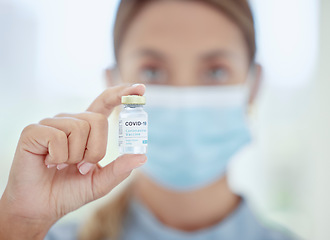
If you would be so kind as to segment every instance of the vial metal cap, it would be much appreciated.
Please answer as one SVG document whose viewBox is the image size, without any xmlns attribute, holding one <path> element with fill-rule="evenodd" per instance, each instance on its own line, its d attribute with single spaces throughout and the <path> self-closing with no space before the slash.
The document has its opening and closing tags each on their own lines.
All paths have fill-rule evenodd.
<svg viewBox="0 0 330 240">
<path fill-rule="evenodd" d="M 122 104 L 129 104 L 144 105 L 146 104 L 146 100 L 145 96 L 133 95 L 130 95 L 126 96 L 122 96 L 121 101 Z"/>
</svg>

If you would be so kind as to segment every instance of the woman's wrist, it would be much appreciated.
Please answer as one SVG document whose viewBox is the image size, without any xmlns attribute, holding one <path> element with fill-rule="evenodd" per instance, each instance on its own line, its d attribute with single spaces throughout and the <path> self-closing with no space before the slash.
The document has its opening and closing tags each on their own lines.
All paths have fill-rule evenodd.
<svg viewBox="0 0 330 240">
<path fill-rule="evenodd" d="M 0 240 L 7 239 L 5 240 L 23 239 L 30 240 L 35 239 L 33 240 L 43 239 L 46 235 L 53 223 L 40 219 L 34 219 L 19 215 L 10 210 L 13 206 L 6 201 L 4 195 L 0 200 Z"/>
</svg>

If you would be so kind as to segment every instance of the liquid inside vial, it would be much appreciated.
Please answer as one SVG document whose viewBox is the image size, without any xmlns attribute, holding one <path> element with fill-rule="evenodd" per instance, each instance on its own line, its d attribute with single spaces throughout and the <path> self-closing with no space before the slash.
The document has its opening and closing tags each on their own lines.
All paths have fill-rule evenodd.
<svg viewBox="0 0 330 240">
<path fill-rule="evenodd" d="M 132 95 L 128 96 L 123 96 L 122 99 L 123 108 L 119 115 L 119 154 L 146 154 L 147 150 L 148 138 L 148 116 L 143 107 L 145 103 L 145 97 L 141 96 Z"/>
</svg>

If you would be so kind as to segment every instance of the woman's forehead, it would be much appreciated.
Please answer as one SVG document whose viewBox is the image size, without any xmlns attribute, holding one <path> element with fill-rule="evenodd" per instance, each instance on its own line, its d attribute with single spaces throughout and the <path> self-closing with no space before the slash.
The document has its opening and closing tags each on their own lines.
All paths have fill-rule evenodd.
<svg viewBox="0 0 330 240">
<path fill-rule="evenodd" d="M 183 53 L 187 52 L 200 55 L 215 50 L 231 52 L 234 54 L 248 54 L 243 36 L 238 26 L 237 26 L 219 10 L 198 1 L 156 1 L 148 5 L 140 12 L 132 22 L 127 30 L 122 47 L 123 51 L 127 50 L 129 53 L 145 48 L 157 49 L 165 53 Z"/>
</svg>

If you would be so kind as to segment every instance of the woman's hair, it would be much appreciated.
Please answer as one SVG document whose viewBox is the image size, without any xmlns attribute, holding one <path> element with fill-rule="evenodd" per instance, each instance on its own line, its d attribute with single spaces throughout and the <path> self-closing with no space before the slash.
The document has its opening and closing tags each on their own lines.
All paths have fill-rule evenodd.
<svg viewBox="0 0 330 240">
<path fill-rule="evenodd" d="M 99 240 L 109 238 L 112 240 L 119 238 L 121 233 L 122 225 L 130 199 L 132 186 L 123 190 L 121 194 L 114 198 L 104 206 L 94 213 L 92 217 L 84 224 L 79 233 L 78 239 L 83 240 Z M 255 57 L 256 49 L 254 23 L 252 13 L 247 0 L 179 0 L 182 1 L 198 1 L 212 6 L 224 14 L 236 24 L 241 30 L 247 44 L 250 62 L 253 62 Z M 149 3 L 156 1 L 165 1 L 163 0 L 121 0 L 117 13 L 117 15 L 114 27 L 114 43 L 115 57 L 118 63 L 119 51 L 127 30 L 134 19 L 141 10 Z"/>
<path fill-rule="evenodd" d="M 255 34 L 255 30 L 253 16 L 249 5 L 247 0 L 179 0 L 182 1 L 190 1 L 201 2 L 210 5 L 215 8 L 218 9 L 230 19 L 239 27 L 243 34 L 246 42 L 249 54 L 249 58 L 252 63 L 255 57 L 256 49 Z M 115 57 L 118 62 L 120 48 L 126 33 L 126 32 L 133 20 L 144 7 L 149 3 L 157 1 L 165 1 L 163 0 L 121 0 L 117 13 L 116 19 L 113 32 L 114 47 Z"/>
</svg>

